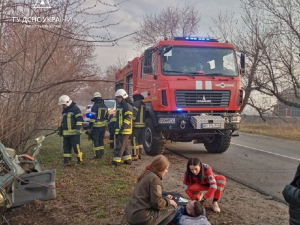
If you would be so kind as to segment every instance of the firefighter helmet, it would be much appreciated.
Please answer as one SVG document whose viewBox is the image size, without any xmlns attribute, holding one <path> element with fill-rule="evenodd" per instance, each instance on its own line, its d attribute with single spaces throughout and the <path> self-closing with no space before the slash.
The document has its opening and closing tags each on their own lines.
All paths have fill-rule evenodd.
<svg viewBox="0 0 300 225">
<path fill-rule="evenodd" d="M 133 96 L 134 100 L 136 98 L 144 99 L 144 96 L 139 92 L 141 91 L 137 90 L 133 92 Z"/>
<path fill-rule="evenodd" d="M 123 97 L 121 98 L 126 99 L 128 96 L 127 92 L 123 89 L 118 89 L 115 94 L 115 97 Z"/>
<path fill-rule="evenodd" d="M 64 104 L 68 106 L 70 106 L 72 102 L 72 101 L 69 96 L 65 95 L 63 95 L 59 98 L 58 105 L 64 105 Z"/>
<path fill-rule="evenodd" d="M 93 97 L 96 98 L 101 98 L 102 97 L 100 93 L 99 92 L 95 92 Z"/>
</svg>

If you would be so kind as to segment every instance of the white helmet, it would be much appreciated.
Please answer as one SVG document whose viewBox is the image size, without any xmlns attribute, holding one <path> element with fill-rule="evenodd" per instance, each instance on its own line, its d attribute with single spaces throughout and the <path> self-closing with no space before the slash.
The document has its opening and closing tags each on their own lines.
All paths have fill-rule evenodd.
<svg viewBox="0 0 300 225">
<path fill-rule="evenodd" d="M 115 97 L 123 97 L 123 99 L 126 99 L 128 96 L 127 92 L 123 89 L 118 89 L 115 94 Z"/>
<path fill-rule="evenodd" d="M 102 97 L 100 93 L 99 92 L 95 92 L 93 97 L 96 98 L 101 98 Z"/>
<path fill-rule="evenodd" d="M 63 95 L 59 98 L 58 105 L 63 105 L 64 104 L 68 106 L 70 106 L 72 102 L 72 101 L 69 96 L 65 95 Z"/>
</svg>

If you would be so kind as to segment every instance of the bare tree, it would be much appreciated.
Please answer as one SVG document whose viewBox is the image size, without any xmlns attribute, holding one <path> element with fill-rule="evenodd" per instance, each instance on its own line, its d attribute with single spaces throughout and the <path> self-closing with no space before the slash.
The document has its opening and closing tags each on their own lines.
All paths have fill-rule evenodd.
<svg viewBox="0 0 300 225">
<path fill-rule="evenodd" d="M 267 95 L 271 98 L 275 98 L 280 101 L 288 105 L 296 107 L 300 107 L 300 105 L 296 99 L 299 99 L 299 66 L 300 38 L 299 19 L 300 13 L 298 0 L 276 0 L 272 1 L 266 0 L 242 0 L 243 13 L 242 22 L 239 23 L 227 14 L 220 14 L 219 18 L 214 20 L 216 26 L 213 32 L 220 37 L 233 43 L 236 45 L 238 52 L 244 52 L 247 58 L 247 67 L 245 76 L 243 78 L 243 86 L 246 92 L 243 109 L 247 104 L 254 108 L 262 115 L 269 110 L 272 110 L 270 105 L 258 106 L 251 96 L 254 90 L 258 91 L 261 96 Z M 291 89 L 294 93 L 295 98 L 286 97 L 284 90 Z"/>
<path fill-rule="evenodd" d="M 99 68 L 96 64 L 94 55 L 95 45 L 113 46 L 122 37 L 114 38 L 108 30 L 110 26 L 118 25 L 107 23 L 109 15 L 118 11 L 119 5 L 112 5 L 100 0 L 96 0 L 89 6 L 85 0 L 78 0 L 72 1 L 68 0 L 52 1 L 50 9 L 38 9 L 34 8 L 35 1 L 7 1 L 1 0 L 0 5 L 0 123 L 0 141 L 7 146 L 21 151 L 27 142 L 31 138 L 41 130 L 50 130 L 57 126 L 61 118 L 60 111 L 57 104 L 58 97 L 63 94 L 67 94 L 72 97 L 79 91 L 87 86 L 87 82 L 98 79 L 101 73 Z M 101 12 L 93 10 L 99 5 L 106 10 Z M 95 30 L 99 32 L 95 36 Z"/>
<path fill-rule="evenodd" d="M 143 21 L 140 25 L 131 39 L 138 49 L 147 47 L 152 45 L 156 43 L 161 40 L 167 39 L 169 40 L 176 36 L 187 36 L 195 34 L 197 31 L 201 20 L 201 16 L 196 9 L 195 5 L 186 5 L 180 9 L 178 6 L 170 6 L 163 10 L 158 14 L 148 14 L 144 16 Z"/>
</svg>

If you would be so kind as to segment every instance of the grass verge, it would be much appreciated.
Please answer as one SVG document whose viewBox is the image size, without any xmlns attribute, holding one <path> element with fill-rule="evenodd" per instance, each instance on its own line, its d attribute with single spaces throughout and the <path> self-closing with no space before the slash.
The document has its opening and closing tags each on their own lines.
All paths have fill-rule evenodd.
<svg viewBox="0 0 300 225">
<path fill-rule="evenodd" d="M 40 157 L 43 164 L 43 170 L 56 168 L 57 172 L 56 177 L 56 185 L 57 197 L 55 200 L 44 202 L 37 201 L 22 207 L 14 209 L 5 215 L 10 224 L 42 224 L 46 225 L 51 224 L 106 224 L 121 223 L 123 220 L 123 213 L 124 207 L 128 199 L 131 194 L 136 177 L 128 165 L 122 165 L 113 170 L 110 165 L 113 155 L 113 151 L 105 143 L 105 154 L 103 158 L 99 160 L 90 160 L 94 155 L 92 148 L 92 143 L 82 134 L 81 141 L 81 146 L 84 156 L 84 165 L 77 165 L 75 153 L 73 156 L 73 163 L 71 167 L 63 167 L 62 162 L 62 139 L 55 134 L 46 138 L 43 144 Z"/>
<path fill-rule="evenodd" d="M 241 126 L 240 131 L 249 133 L 258 134 L 274 137 L 292 140 L 295 140 L 300 141 L 300 127 L 292 124 L 280 125 L 272 125 L 265 123 L 251 123 L 245 122 L 241 124 Z"/>
</svg>

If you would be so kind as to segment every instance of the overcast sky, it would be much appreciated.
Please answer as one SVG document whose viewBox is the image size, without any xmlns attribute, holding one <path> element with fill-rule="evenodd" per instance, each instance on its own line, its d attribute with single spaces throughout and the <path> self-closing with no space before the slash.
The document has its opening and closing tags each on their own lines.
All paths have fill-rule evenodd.
<svg viewBox="0 0 300 225">
<path fill-rule="evenodd" d="M 209 27 L 213 26 L 212 17 L 216 18 L 219 12 L 233 11 L 238 18 L 241 15 L 240 0 L 184 0 L 186 1 L 178 0 L 129 0 L 121 4 L 123 5 L 118 12 L 110 15 L 108 22 L 115 22 L 123 20 L 120 25 L 109 28 L 111 35 L 116 38 L 130 33 L 137 29 L 142 21 L 145 14 L 147 13 L 151 14 L 158 13 L 163 9 L 169 6 L 174 5 L 182 6 L 185 4 L 196 4 L 196 7 L 202 17 L 199 30 L 198 36 L 206 36 L 209 32 Z M 133 44 L 130 40 L 130 38 L 124 38 L 118 42 L 118 46 L 112 47 L 97 47 L 97 56 L 98 62 L 102 69 L 104 69 L 108 66 L 115 63 L 119 55 L 122 59 L 126 55 L 127 61 L 131 60 L 136 56 L 142 53 L 135 50 Z M 110 0 L 110 2 L 118 3 L 122 0 Z"/>
</svg>

